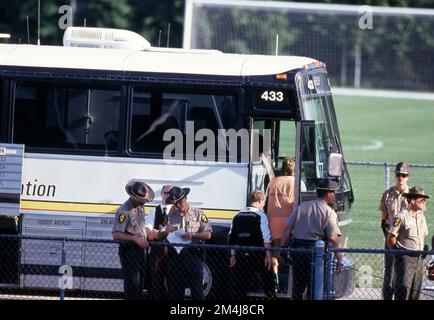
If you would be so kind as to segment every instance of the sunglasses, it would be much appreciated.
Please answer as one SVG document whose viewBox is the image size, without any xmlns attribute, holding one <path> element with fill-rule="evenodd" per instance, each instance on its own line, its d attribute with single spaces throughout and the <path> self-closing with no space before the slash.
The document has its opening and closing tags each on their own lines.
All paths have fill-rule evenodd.
<svg viewBox="0 0 434 320">
<path fill-rule="evenodd" d="M 396 177 L 400 177 L 405 178 L 409 176 L 408 174 L 398 173 L 397 172 Z"/>
</svg>

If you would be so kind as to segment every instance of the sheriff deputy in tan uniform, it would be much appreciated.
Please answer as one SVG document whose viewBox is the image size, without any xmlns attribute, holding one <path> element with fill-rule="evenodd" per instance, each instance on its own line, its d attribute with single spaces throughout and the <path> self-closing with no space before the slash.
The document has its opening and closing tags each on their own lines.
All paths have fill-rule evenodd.
<svg viewBox="0 0 434 320">
<path fill-rule="evenodd" d="M 146 238 L 144 204 L 153 200 L 154 196 L 154 192 L 147 184 L 140 180 L 130 180 L 125 187 L 126 192 L 131 197 L 116 211 L 115 222 L 113 228 L 113 239 L 122 241 L 119 246 L 119 256 L 122 268 L 124 283 L 124 293 L 126 299 L 143 299 L 144 280 L 146 268 L 146 250 L 148 246 Z"/>
<path fill-rule="evenodd" d="M 199 253 L 196 248 L 189 248 L 184 247 L 178 254 L 172 246 L 169 254 L 168 289 L 170 300 L 179 300 L 184 298 L 185 288 L 190 288 L 191 295 L 192 299 L 200 300 L 204 299 L 202 286 L 203 276 L 203 270 Z M 182 239 L 194 243 L 199 243 L 203 241 L 211 239 L 212 229 L 208 219 L 201 209 L 190 207 L 187 201 L 187 196 L 190 192 L 190 188 L 182 188 L 175 186 L 169 191 L 167 202 L 174 204 L 175 209 L 170 212 L 168 216 L 168 221 L 165 233 L 177 232 L 182 229 Z"/>
<path fill-rule="evenodd" d="M 419 186 L 415 186 L 410 189 L 408 193 L 403 194 L 409 200 L 408 209 L 401 211 L 394 220 L 393 224 L 389 230 L 388 239 L 389 248 L 395 248 L 415 251 L 428 250 L 427 246 L 424 245 L 424 239 L 428 234 L 428 230 L 426 220 L 424 214 L 426 210 L 426 199 L 432 197 L 425 194 L 424 190 Z M 398 254 L 395 258 L 395 296 L 396 300 L 419 300 L 424 271 L 423 258 L 421 254 Z"/>
<path fill-rule="evenodd" d="M 398 213 L 406 209 L 408 205 L 407 198 L 402 195 L 410 190 L 407 185 L 410 173 L 408 163 L 404 162 L 401 162 L 396 165 L 395 174 L 396 184 L 384 192 L 381 199 L 379 209 L 381 213 L 381 228 L 383 232 L 385 241 L 385 249 L 388 250 L 387 237 L 388 230 L 393 223 L 394 219 L 397 217 Z M 394 264 L 394 254 L 385 254 L 385 262 L 382 292 L 384 300 L 393 300 Z"/>
<path fill-rule="evenodd" d="M 288 220 L 287 225 L 282 236 L 282 244 L 286 246 L 292 237 L 292 248 L 314 248 L 316 241 L 321 240 L 330 241 L 335 248 L 340 248 L 339 239 L 341 234 L 338 225 L 338 218 L 336 212 L 330 207 L 334 201 L 335 186 L 333 182 L 327 179 L 318 179 L 316 188 L 318 199 L 313 200 L 302 203 L 294 209 Z M 293 283 L 292 300 L 302 300 L 307 289 L 307 297 L 311 300 L 311 282 L 312 277 L 311 272 L 312 252 L 296 252 L 292 254 L 293 256 Z M 340 253 L 334 253 L 338 263 L 338 272 L 340 272 L 342 267 L 342 257 Z"/>
</svg>

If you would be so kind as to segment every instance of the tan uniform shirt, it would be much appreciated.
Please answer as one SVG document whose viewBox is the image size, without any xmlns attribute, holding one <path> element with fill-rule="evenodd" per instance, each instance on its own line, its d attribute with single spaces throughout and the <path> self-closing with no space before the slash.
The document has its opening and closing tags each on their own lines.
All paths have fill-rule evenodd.
<svg viewBox="0 0 434 320">
<path fill-rule="evenodd" d="M 292 234 L 294 239 L 307 240 L 315 241 L 330 237 L 334 235 L 341 235 L 338 225 L 338 218 L 336 212 L 322 199 L 317 199 L 302 203 L 294 209 L 288 220 L 288 224 L 292 229 Z"/>
<path fill-rule="evenodd" d="M 145 220 L 145 213 L 143 207 L 132 208 L 131 202 L 128 200 L 116 211 L 115 221 L 112 232 L 120 232 L 132 235 L 141 236 L 146 237 Z"/>
<path fill-rule="evenodd" d="M 409 189 L 407 186 L 404 192 L 400 194 L 397 189 L 396 186 L 392 186 L 392 187 L 385 191 L 382 196 L 380 203 L 379 210 L 383 211 L 388 213 L 388 217 L 386 221 L 389 225 L 392 225 L 395 219 L 399 212 L 403 210 L 407 209 L 408 205 L 407 199 L 403 195 L 403 193 L 408 193 Z"/>
<path fill-rule="evenodd" d="M 280 176 L 271 180 L 268 189 L 268 210 L 267 210 L 270 227 L 273 239 L 281 239 L 283 231 L 285 227 L 285 223 L 293 209 L 294 205 L 294 184 L 295 178 L 292 176 Z"/>
<path fill-rule="evenodd" d="M 187 212 L 183 217 L 178 210 L 174 210 L 169 213 L 168 218 L 168 226 L 175 227 L 182 229 L 186 232 L 190 232 L 195 233 L 205 231 L 211 231 L 212 233 L 212 228 L 210 223 L 209 223 L 208 219 L 201 209 L 195 208 L 190 207 Z"/>
<path fill-rule="evenodd" d="M 389 230 L 390 233 L 397 237 L 397 243 L 399 248 L 410 250 L 423 250 L 424 244 L 424 237 L 428 235 L 428 229 L 425 217 L 422 212 L 417 212 L 414 218 L 408 210 L 404 210 L 398 214 L 394 221 Z"/>
</svg>

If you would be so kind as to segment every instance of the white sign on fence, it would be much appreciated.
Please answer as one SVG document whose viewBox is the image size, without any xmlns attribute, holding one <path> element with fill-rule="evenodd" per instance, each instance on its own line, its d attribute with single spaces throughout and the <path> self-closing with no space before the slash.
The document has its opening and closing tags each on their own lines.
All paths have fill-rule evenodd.
<svg viewBox="0 0 434 320">
<path fill-rule="evenodd" d="M 0 144 L 0 215 L 9 216 L 19 216 L 20 206 L 21 185 L 22 175 L 22 170 L 24 150 L 24 145 L 10 144 Z"/>
</svg>

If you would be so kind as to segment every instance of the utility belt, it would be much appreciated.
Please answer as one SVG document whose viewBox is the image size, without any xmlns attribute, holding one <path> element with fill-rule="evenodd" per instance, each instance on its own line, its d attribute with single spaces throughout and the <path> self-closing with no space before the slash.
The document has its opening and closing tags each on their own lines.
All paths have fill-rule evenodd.
<svg viewBox="0 0 434 320">
<path fill-rule="evenodd" d="M 139 247 L 135 242 L 129 241 L 123 241 L 123 242 L 119 244 L 119 252 L 126 253 L 128 252 L 133 253 L 131 252 L 142 254 L 146 254 L 147 249 Z"/>
<path fill-rule="evenodd" d="M 405 248 L 396 244 L 396 249 L 406 250 L 407 252 L 401 256 L 403 256 L 416 257 L 423 257 L 423 254 L 419 253 L 413 253 L 410 251 L 421 251 L 418 249 L 411 249 Z"/>
<path fill-rule="evenodd" d="M 297 239 L 293 239 L 292 243 L 292 247 L 297 248 L 314 248 L 317 240 L 311 240 Z"/>
</svg>

